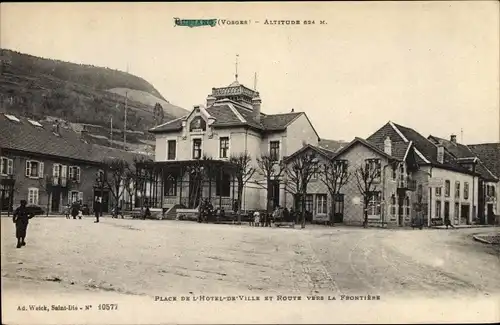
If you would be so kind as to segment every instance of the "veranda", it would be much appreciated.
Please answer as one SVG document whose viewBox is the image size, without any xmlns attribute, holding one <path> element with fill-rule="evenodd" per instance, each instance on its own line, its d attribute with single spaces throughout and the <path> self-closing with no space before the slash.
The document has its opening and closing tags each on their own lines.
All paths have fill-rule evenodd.
<svg viewBox="0 0 500 325">
<path fill-rule="evenodd" d="M 221 208 L 227 213 L 236 211 L 237 195 L 237 181 L 235 177 L 236 166 L 232 163 L 227 161 L 207 159 L 198 160 L 147 162 L 139 163 L 136 172 L 136 208 L 150 207 L 150 209 L 161 210 L 164 215 L 179 209 L 198 209 L 201 202 L 208 198 L 215 210 Z"/>
</svg>

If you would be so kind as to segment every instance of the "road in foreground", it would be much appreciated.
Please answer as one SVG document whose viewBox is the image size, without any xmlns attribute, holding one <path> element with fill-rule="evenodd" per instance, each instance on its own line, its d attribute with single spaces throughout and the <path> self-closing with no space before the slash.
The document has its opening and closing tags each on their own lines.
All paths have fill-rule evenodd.
<svg viewBox="0 0 500 325">
<path fill-rule="evenodd" d="M 486 229 L 436 230 L 390 230 L 341 227 L 332 228 L 310 227 L 303 229 L 252 228 L 248 226 L 201 224 L 188 222 L 103 219 L 101 223 L 95 224 L 91 218 L 81 220 L 46 218 L 33 219 L 28 228 L 27 247 L 15 249 L 14 226 L 10 219 L 2 218 L 1 254 L 2 262 L 2 278 L 4 294 L 12 290 L 60 290 L 68 292 L 80 290 L 103 291 L 134 295 L 183 294 L 326 294 L 334 294 L 432 297 L 457 295 L 492 295 L 500 293 L 500 268 L 498 248 L 473 241 L 472 235 L 479 232 L 484 233 Z"/>
</svg>

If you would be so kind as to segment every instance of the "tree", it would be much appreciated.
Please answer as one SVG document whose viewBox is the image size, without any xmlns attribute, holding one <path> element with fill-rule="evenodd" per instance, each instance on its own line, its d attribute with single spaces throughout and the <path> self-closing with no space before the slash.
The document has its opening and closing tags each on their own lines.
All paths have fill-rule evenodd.
<svg viewBox="0 0 500 325">
<path fill-rule="evenodd" d="M 354 173 L 356 180 L 356 184 L 360 194 L 363 198 L 364 215 L 364 219 L 363 226 L 366 227 L 368 226 L 368 207 L 371 199 L 378 194 L 375 192 L 377 188 L 376 180 L 380 179 L 381 174 L 380 167 L 380 162 L 376 161 L 366 161 L 365 165 L 358 166 Z"/>
<path fill-rule="evenodd" d="M 231 155 L 229 161 L 234 164 L 235 168 L 235 175 L 237 182 L 237 207 L 238 223 L 241 223 L 241 217 L 240 213 L 241 209 L 242 201 L 243 190 L 245 185 L 254 174 L 256 170 L 251 164 L 252 162 L 251 156 L 247 152 L 238 154 Z"/>
<path fill-rule="evenodd" d="M 46 194 L 47 194 L 46 216 L 49 216 L 50 203 L 51 199 L 51 195 L 54 191 L 53 190 L 54 188 L 52 178 L 51 176 L 46 176 L 43 178 L 39 178 L 39 183 L 40 187 L 44 189 Z"/>
<path fill-rule="evenodd" d="M 301 206 L 301 227 L 305 229 L 305 200 L 308 185 L 313 175 L 319 171 L 319 160 L 315 152 L 310 151 L 310 152 L 297 155 L 287 162 L 287 167 L 285 171 L 286 180 L 285 185 L 285 190 L 294 195 L 295 200 L 300 200 Z"/>
<path fill-rule="evenodd" d="M 264 154 L 259 158 L 257 158 L 258 172 L 265 178 L 267 194 L 266 199 L 267 197 L 266 209 L 269 213 L 271 210 L 271 205 L 272 193 L 269 188 L 271 181 L 275 180 L 279 180 L 284 171 L 284 166 L 282 161 L 278 161 L 272 155 L 268 154 Z"/>
<path fill-rule="evenodd" d="M 349 181 L 350 175 L 348 161 L 346 160 L 330 159 L 321 164 L 320 169 L 320 179 L 327 188 L 331 198 L 332 198 L 332 202 L 330 220 L 330 224 L 334 225 L 333 214 L 335 210 L 335 199 L 344 185 Z"/>
<path fill-rule="evenodd" d="M 116 206 L 118 206 L 121 197 L 125 188 L 126 178 L 128 174 L 130 168 L 129 164 L 126 160 L 119 158 L 107 158 L 103 160 L 104 170 L 104 182 L 110 190 L 113 196 Z"/>
<path fill-rule="evenodd" d="M 139 203 L 142 211 L 143 205 L 143 198 L 145 194 L 146 177 L 145 172 L 152 169 L 154 165 L 154 161 L 149 158 L 142 156 L 138 157 L 134 157 L 133 162 L 133 168 L 134 172 L 132 176 L 133 177 L 131 181 L 134 183 L 134 188 L 136 192 L 138 192 L 140 198 Z"/>
</svg>

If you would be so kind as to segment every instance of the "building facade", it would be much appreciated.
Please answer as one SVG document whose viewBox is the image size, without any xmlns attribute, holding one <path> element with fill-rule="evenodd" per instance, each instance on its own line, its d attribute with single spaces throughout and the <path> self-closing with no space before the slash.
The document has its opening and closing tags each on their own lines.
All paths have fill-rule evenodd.
<svg viewBox="0 0 500 325">
<path fill-rule="evenodd" d="M 233 210 L 233 205 L 236 198 L 236 176 L 228 172 L 211 177 L 202 185 L 195 185 L 195 177 L 186 171 L 202 159 L 230 163 L 230 158 L 247 153 L 251 159 L 250 167 L 256 171 L 244 186 L 241 205 L 242 210 L 266 209 L 266 190 L 272 191 L 273 205 L 283 204 L 285 198 L 283 185 L 277 180 L 267 183 L 258 166 L 257 159 L 263 155 L 271 155 L 278 162 L 288 155 L 298 150 L 306 143 L 317 144 L 320 138 L 305 113 L 292 111 L 284 114 L 265 114 L 261 112 L 261 101 L 259 94 L 236 81 L 227 87 L 213 89 L 207 100 L 206 105 L 198 105 L 186 116 L 158 126 L 150 130 L 156 137 L 156 146 L 155 161 L 162 170 L 161 182 L 160 205 L 165 211 L 180 203 L 189 208 L 196 208 L 202 198 L 209 198 L 215 206 L 223 205 L 226 210 Z M 169 166 L 180 166 L 173 173 L 168 171 Z M 194 187 L 201 187 L 200 192 Z M 183 163 L 187 167 L 181 169 Z"/>
<path fill-rule="evenodd" d="M 143 155 L 132 154 L 116 149 L 93 145 L 85 142 L 81 135 L 58 124 L 50 125 L 45 125 L 27 118 L 5 114 L 0 114 L 0 207 L 2 211 L 10 211 L 18 205 L 22 199 L 27 200 L 28 204 L 39 206 L 48 213 L 57 214 L 63 212 L 66 206 L 76 201 L 80 201 L 91 208 L 98 197 L 103 203 L 101 212 L 108 212 L 111 206 L 117 204 L 108 186 L 98 182 L 98 175 L 102 175 L 106 169 L 103 163 L 104 159 L 115 157 L 127 160 L 131 163 L 134 157 Z M 121 189 L 123 202 L 134 202 L 135 194 L 131 199 L 129 192 Z"/>
</svg>

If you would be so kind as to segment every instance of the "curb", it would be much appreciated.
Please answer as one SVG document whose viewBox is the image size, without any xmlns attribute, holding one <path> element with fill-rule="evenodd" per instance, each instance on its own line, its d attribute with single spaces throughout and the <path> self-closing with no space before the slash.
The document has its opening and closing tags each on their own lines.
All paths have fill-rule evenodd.
<svg viewBox="0 0 500 325">
<path fill-rule="evenodd" d="M 473 239 L 477 241 L 485 244 L 489 244 L 492 245 L 492 243 L 475 235 L 474 234 Z"/>
</svg>

